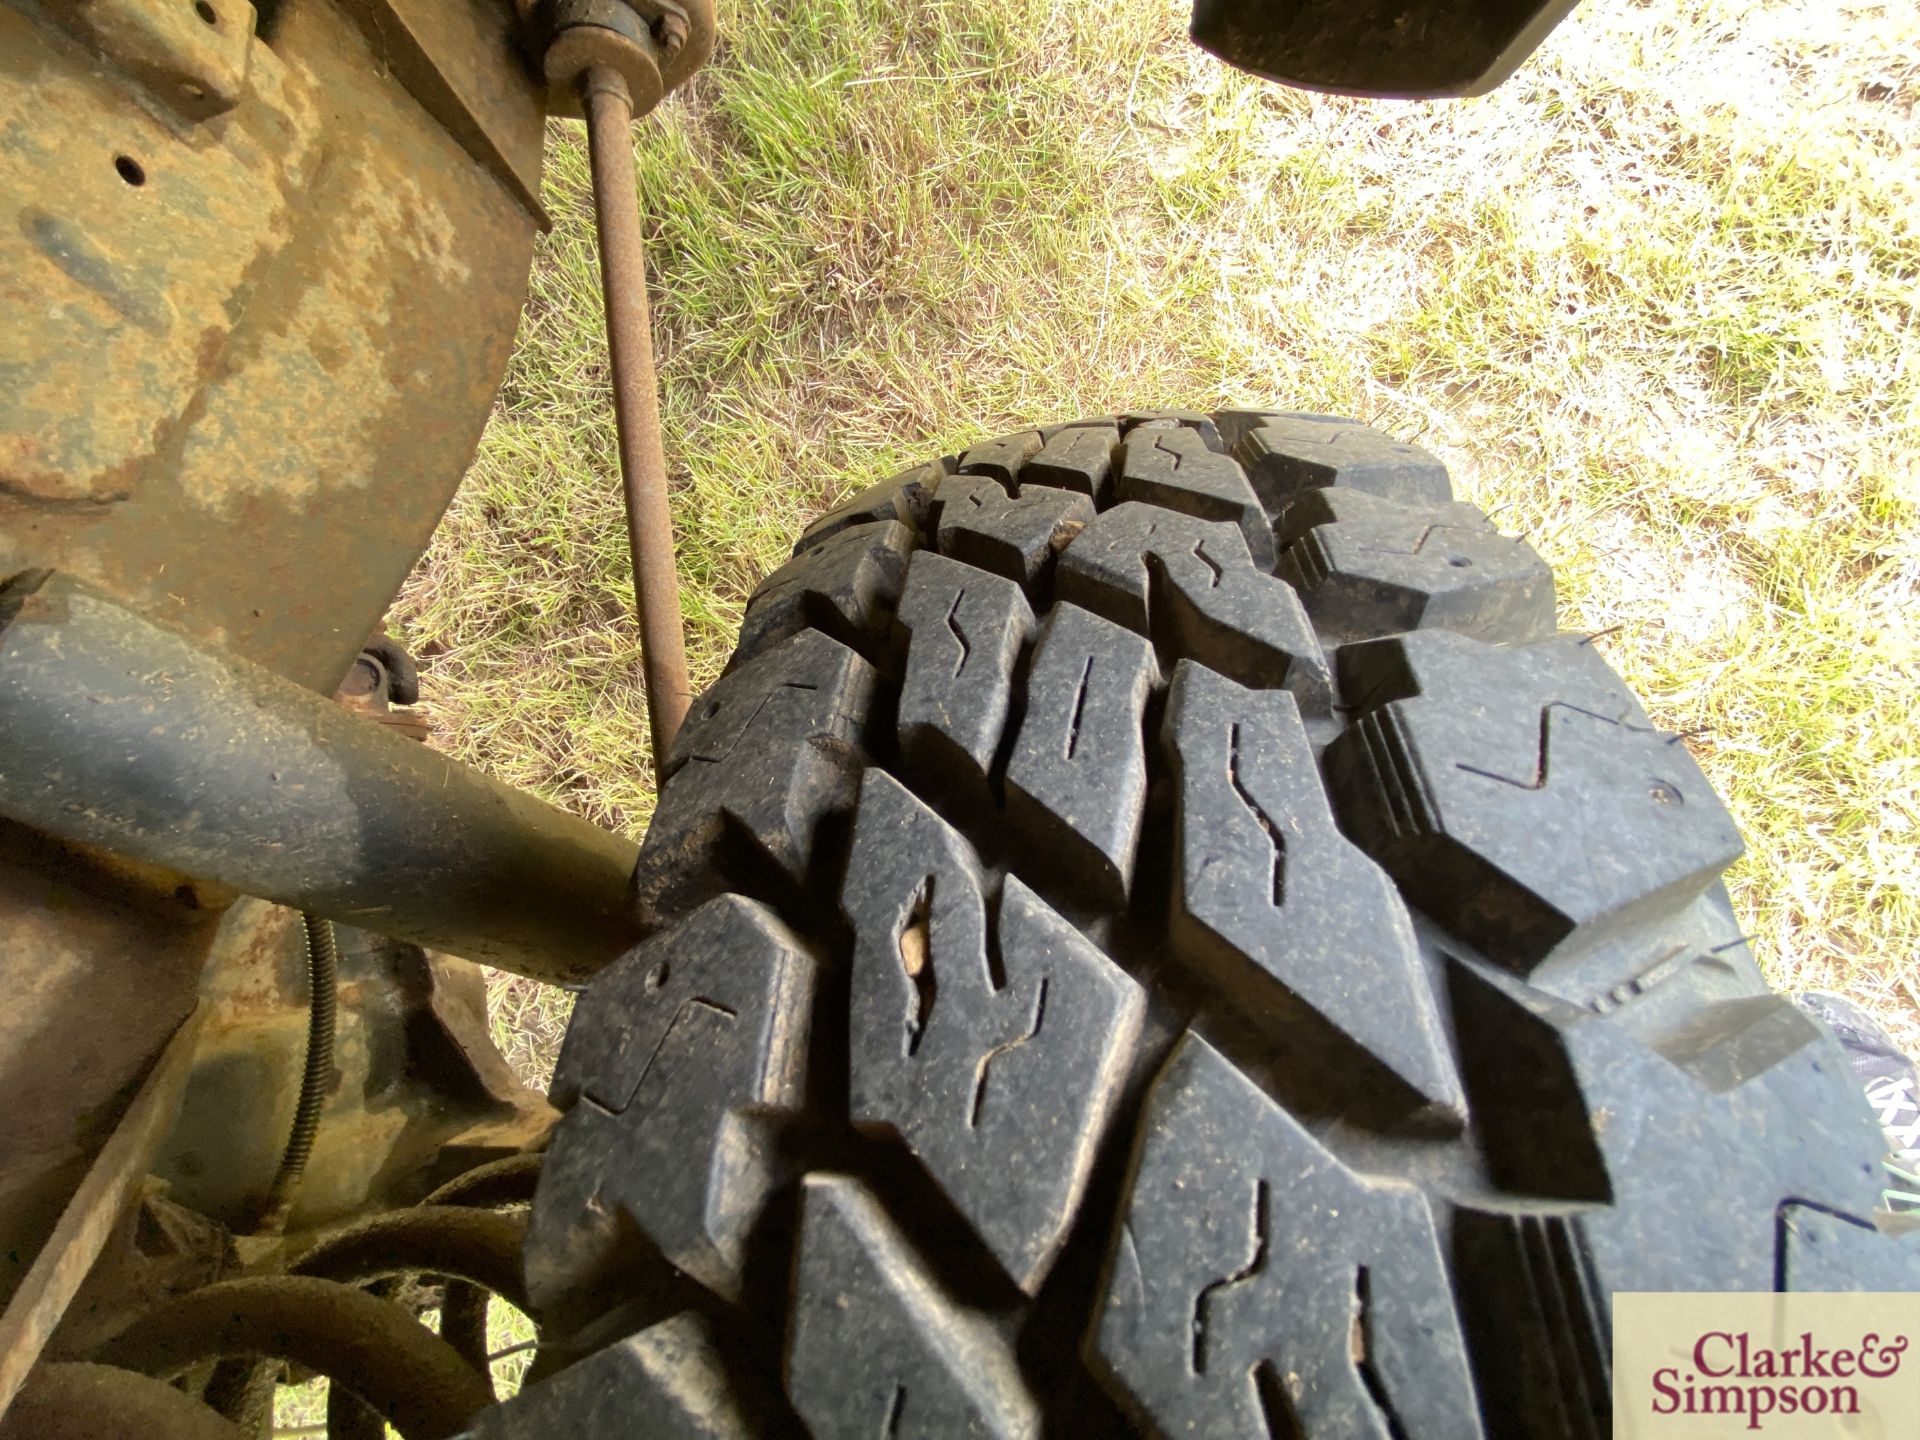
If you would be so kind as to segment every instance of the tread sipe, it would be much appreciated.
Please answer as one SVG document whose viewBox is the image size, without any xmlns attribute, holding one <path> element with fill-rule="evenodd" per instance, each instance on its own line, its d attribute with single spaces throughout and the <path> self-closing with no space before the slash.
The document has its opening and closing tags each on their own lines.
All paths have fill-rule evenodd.
<svg viewBox="0 0 1920 1440">
<path fill-rule="evenodd" d="M 677 737 L 633 887 L 646 940 L 596 979 L 575 1010 L 551 1093 L 562 1111 L 528 1230 L 528 1289 L 566 1365 L 475 1422 L 485 1440 L 602 1435 L 1357 1437 L 1602 1436 L 1609 1433 L 1610 1294 L 1623 1290 L 1879 1287 L 1920 1263 L 1871 1225 L 1882 1139 L 1829 1034 L 1763 985 L 1719 883 L 1741 840 L 1681 738 L 1660 732 L 1585 637 L 1556 633 L 1552 576 L 1534 551 L 1455 498 L 1435 457 L 1358 423 L 1288 413 L 1141 411 L 1019 431 L 903 473 L 824 514 L 750 599 L 736 656 Z"/>
</svg>

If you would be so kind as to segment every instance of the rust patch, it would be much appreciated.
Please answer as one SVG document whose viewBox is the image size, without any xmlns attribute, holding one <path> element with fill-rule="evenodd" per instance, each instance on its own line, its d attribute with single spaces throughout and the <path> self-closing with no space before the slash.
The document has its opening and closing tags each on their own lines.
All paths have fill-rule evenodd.
<svg viewBox="0 0 1920 1440">
<path fill-rule="evenodd" d="M 533 220 L 377 62 L 355 22 L 329 6 L 289 6 L 268 45 L 254 40 L 235 105 L 198 126 L 163 119 L 61 30 L 0 6 L 0 213 L 0 298 L 15 322 L 0 334 L 0 367 L 27 380 L 0 390 L 0 563 L 56 565 L 126 603 L 319 690 L 332 689 L 427 541 L 473 453 L 510 351 L 533 245 Z M 486 86 L 532 90 L 518 57 L 502 46 Z M 543 125 L 533 104 L 517 143 L 537 158 Z"/>
<path fill-rule="evenodd" d="M 20 224 L 30 243 L 62 273 L 101 299 L 114 313 L 144 330 L 163 337 L 171 327 L 171 318 L 163 298 L 143 289 L 138 278 L 108 259 L 73 222 L 32 207 L 21 213 Z"/>
</svg>

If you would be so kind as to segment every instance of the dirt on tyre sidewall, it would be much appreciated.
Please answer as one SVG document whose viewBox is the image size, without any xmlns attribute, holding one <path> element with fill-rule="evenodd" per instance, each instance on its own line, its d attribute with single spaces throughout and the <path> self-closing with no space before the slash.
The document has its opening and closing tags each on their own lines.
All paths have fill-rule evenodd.
<svg viewBox="0 0 1920 1440">
<path fill-rule="evenodd" d="M 477 1419 L 473 1435 L 1477 1436 L 1610 1434 L 1611 1300 L 1616 1291 L 1902 1288 L 1920 1284 L 1916 1255 L 1873 1229 L 1882 1139 L 1829 1034 L 1759 978 L 1719 881 L 1742 842 L 1681 737 L 1659 731 L 1587 637 L 1557 631 L 1549 567 L 1454 495 L 1434 457 L 1356 422 L 1276 412 L 1139 412 L 1017 432 L 903 473 L 823 515 L 753 595 L 728 673 L 694 705 L 673 750 L 632 893 L 649 936 L 580 998 L 552 1086 L 562 1111 L 530 1223 L 526 1278 L 551 1340 L 536 1385 Z"/>
</svg>

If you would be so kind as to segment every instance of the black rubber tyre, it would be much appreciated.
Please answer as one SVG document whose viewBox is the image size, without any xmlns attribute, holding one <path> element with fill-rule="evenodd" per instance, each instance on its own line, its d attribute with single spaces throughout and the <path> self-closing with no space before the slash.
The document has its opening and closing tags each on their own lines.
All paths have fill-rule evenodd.
<svg viewBox="0 0 1920 1440">
<path fill-rule="evenodd" d="M 1004 436 L 869 489 L 816 522 L 749 604 L 736 657 L 678 736 L 633 893 L 651 938 L 600 976 L 579 1003 L 554 1080 L 559 1126 L 530 1221 L 527 1285 L 563 1344 L 542 1357 L 547 1379 L 481 1419 L 476 1435 L 1432 1436 L 1608 1434 L 1611 1293 L 1920 1284 L 1912 1253 L 1873 1230 L 1881 1136 L 1829 1035 L 1759 979 L 1718 880 L 1741 840 L 1680 737 L 1659 732 L 1585 637 L 1557 633 L 1548 567 L 1453 496 L 1434 457 L 1357 423 L 1291 414 L 1143 412 Z"/>
</svg>

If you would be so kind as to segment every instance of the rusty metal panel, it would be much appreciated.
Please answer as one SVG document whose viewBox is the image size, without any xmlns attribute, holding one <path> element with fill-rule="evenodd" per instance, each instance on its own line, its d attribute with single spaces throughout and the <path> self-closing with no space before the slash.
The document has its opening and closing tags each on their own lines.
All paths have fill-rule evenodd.
<svg viewBox="0 0 1920 1440">
<path fill-rule="evenodd" d="M 288 0 L 270 37 L 251 44 L 244 95 L 227 112 L 192 122 L 156 104 L 142 82 L 100 59 L 41 12 L 0 6 L 0 299 L 9 313 L 0 348 L 0 571 L 55 565 L 212 646 L 228 648 L 313 688 L 331 691 L 425 544 L 472 455 L 511 347 L 535 235 L 534 221 L 375 57 L 355 23 L 322 0 Z M 489 131 L 537 148 L 541 124 L 536 103 L 510 125 L 495 115 Z M 493 85 L 531 85 L 507 56 L 498 55 Z"/>
<path fill-rule="evenodd" d="M 309 90 L 266 55 L 252 78 L 254 100 L 222 124 L 226 143 L 213 143 L 210 127 L 177 124 L 141 105 L 138 90 L 100 84 L 80 42 L 0 8 L 0 48 L 8 83 L 0 86 L 0 192 L 15 221 L 0 227 L 0 278 L 12 324 L 4 340 L 9 383 L 0 390 L 0 494 L 46 507 L 85 507 L 103 517 L 131 498 L 202 385 L 205 363 L 228 345 L 233 324 L 226 305 L 256 261 L 287 231 L 289 198 L 311 173 L 318 116 Z"/>
</svg>

